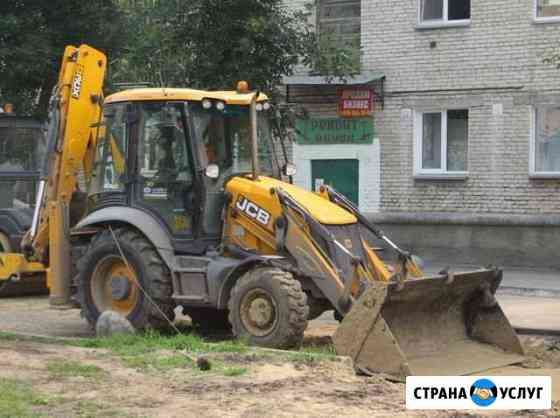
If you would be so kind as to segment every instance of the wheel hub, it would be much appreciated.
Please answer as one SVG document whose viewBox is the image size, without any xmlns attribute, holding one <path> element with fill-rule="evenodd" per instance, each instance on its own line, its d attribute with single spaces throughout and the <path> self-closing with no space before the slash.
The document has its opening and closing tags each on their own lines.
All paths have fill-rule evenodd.
<svg viewBox="0 0 560 418">
<path fill-rule="evenodd" d="M 278 321 L 277 314 L 278 310 L 274 299 L 264 289 L 252 289 L 242 299 L 240 307 L 240 315 L 243 325 L 248 332 L 256 336 L 265 336 L 271 333 L 274 329 Z"/>
<path fill-rule="evenodd" d="M 99 261 L 93 272 L 91 280 L 91 294 L 94 303 L 100 313 L 108 310 L 112 310 L 117 312 L 124 316 L 129 315 L 134 309 L 139 299 L 139 294 L 136 284 L 136 275 L 119 256 L 109 255 Z"/>
<path fill-rule="evenodd" d="M 274 308 L 268 299 L 260 297 L 251 302 L 249 309 L 249 315 L 252 320 L 257 326 L 261 328 L 266 327 L 269 323 L 273 321 L 274 317 Z"/>
<path fill-rule="evenodd" d="M 120 276 L 113 276 L 111 279 L 111 293 L 113 300 L 118 301 L 122 301 L 127 299 L 130 293 L 131 286 L 129 281 L 126 277 Z"/>
</svg>

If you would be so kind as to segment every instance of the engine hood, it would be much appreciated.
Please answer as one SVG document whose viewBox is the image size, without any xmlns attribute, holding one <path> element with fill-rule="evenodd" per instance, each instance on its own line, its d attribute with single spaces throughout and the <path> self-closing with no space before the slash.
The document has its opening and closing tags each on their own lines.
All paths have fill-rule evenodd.
<svg viewBox="0 0 560 418">
<path fill-rule="evenodd" d="M 273 199 L 269 190 L 279 188 L 286 192 L 311 214 L 318 222 L 328 225 L 346 225 L 356 223 L 357 221 L 356 217 L 347 211 L 314 193 L 297 186 L 272 178 L 260 175 L 258 180 L 254 180 L 248 177 L 239 176 L 231 178 L 226 185 L 226 190 L 234 195 L 235 198 L 242 196 L 261 206 L 268 211 L 274 216 L 280 215 L 280 209 L 276 202 L 276 198 Z"/>
</svg>

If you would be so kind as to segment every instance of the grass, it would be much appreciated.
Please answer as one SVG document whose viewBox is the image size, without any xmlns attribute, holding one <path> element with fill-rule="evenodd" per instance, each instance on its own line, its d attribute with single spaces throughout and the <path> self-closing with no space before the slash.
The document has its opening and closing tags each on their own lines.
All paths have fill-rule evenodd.
<svg viewBox="0 0 560 418">
<path fill-rule="evenodd" d="M 229 377 L 234 377 L 243 375 L 247 373 L 248 369 L 244 367 L 226 367 L 223 371 L 223 375 Z"/>
<path fill-rule="evenodd" d="M 12 379 L 0 378 L 0 418 L 31 418 L 40 417 L 41 415 L 34 411 L 34 408 L 48 404 L 48 400 L 34 392 L 30 384 L 22 381 Z"/>
<path fill-rule="evenodd" d="M 154 331 L 150 331 L 140 335 L 117 335 L 107 338 L 96 338 L 84 340 L 73 340 L 70 344 L 88 348 L 97 348 L 106 349 L 121 359 L 125 366 L 145 370 L 152 369 L 162 371 L 178 368 L 194 368 L 192 357 L 186 354 L 219 353 L 245 353 L 248 349 L 247 345 L 239 341 L 228 341 L 209 343 L 196 334 L 164 335 Z M 165 354 L 165 350 L 173 353 Z"/>
<path fill-rule="evenodd" d="M 123 411 L 113 408 L 109 406 L 100 404 L 96 402 L 85 400 L 80 400 L 75 403 L 72 407 L 72 416 L 79 418 L 119 418 L 130 417 L 133 416 L 128 414 Z"/>
<path fill-rule="evenodd" d="M 300 352 L 308 353 L 313 354 L 318 354 L 326 356 L 336 356 L 336 352 L 334 346 L 331 344 L 327 344 L 325 345 L 315 345 L 305 346 L 301 348 Z"/>
<path fill-rule="evenodd" d="M 72 341 L 71 345 L 89 348 L 101 348 L 108 349 L 118 355 L 128 355 L 143 354 L 159 350 L 164 350 L 185 351 L 191 353 L 207 353 L 212 352 L 235 353 L 245 353 L 248 349 L 247 345 L 242 342 L 234 340 L 211 343 L 207 342 L 201 337 L 195 334 L 164 335 L 154 331 L 149 331 L 140 335 L 117 335 L 107 338 L 96 338 Z"/>
<path fill-rule="evenodd" d="M 120 334 L 106 338 L 77 339 L 29 338 L 33 341 L 46 343 L 70 345 L 86 348 L 105 349 L 120 359 L 123 365 L 143 371 L 165 371 L 173 369 L 196 369 L 193 359 L 198 355 L 210 353 L 227 353 L 246 354 L 250 352 L 255 352 L 259 348 L 250 348 L 246 342 L 241 340 L 230 340 L 218 342 L 208 342 L 195 333 L 172 335 L 167 335 L 154 331 L 149 331 L 143 334 L 129 335 Z M 305 346 L 298 352 L 277 353 L 265 355 L 278 356 L 288 361 L 308 363 L 315 363 L 332 360 L 336 355 L 333 345 L 312 345 Z M 95 366 L 64 362 L 60 364 L 53 364 L 49 366 L 49 372 L 54 375 L 63 376 L 83 376 L 89 378 L 101 377 L 103 371 Z M 212 371 L 228 376 L 240 376 L 247 372 L 247 368 L 230 366 L 219 362 L 213 361 Z M 11 340 L 18 340 L 22 338 L 12 334 L 0 332 L 0 339 Z"/>
<path fill-rule="evenodd" d="M 72 377 L 79 376 L 87 378 L 100 378 L 104 373 L 103 369 L 91 364 L 84 364 L 76 361 L 59 360 L 55 361 L 50 361 L 47 365 L 47 370 L 51 376 L 56 378 L 65 377 Z"/>
<path fill-rule="evenodd" d="M 288 352 L 286 357 L 289 361 L 296 362 L 311 363 L 315 363 L 327 360 L 332 360 L 336 357 L 336 353 L 334 347 L 330 344 L 326 345 L 314 346 L 316 345 L 306 346 L 302 347 L 299 352 Z"/>
</svg>

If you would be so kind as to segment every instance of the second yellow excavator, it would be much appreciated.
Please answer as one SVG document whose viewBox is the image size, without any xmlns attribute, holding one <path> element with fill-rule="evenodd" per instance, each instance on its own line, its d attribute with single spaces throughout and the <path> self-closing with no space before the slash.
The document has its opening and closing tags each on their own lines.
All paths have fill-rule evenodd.
<svg viewBox="0 0 560 418">
<path fill-rule="evenodd" d="M 106 57 L 94 49 L 84 45 L 66 50 L 59 80 L 53 94 L 48 146 L 48 160 L 39 192 L 34 222 L 23 243 L 24 254 L 0 254 L 0 281 L 46 270 L 53 304 L 64 304 L 77 297 L 86 320 L 93 325 L 103 311 L 112 310 L 124 315 L 137 329 L 165 327 L 179 305 L 199 326 L 230 326 L 234 334 L 260 346 L 287 348 L 300 346 L 308 322 L 326 310 L 335 310 L 342 321 L 333 339 L 336 351 L 353 357 L 357 368 L 367 372 L 382 372 L 399 379 L 411 374 L 444 375 L 464 374 L 521 361 L 524 350 L 494 297 L 502 276 L 496 268 L 424 278 L 413 256 L 396 245 L 372 224 L 343 196 L 327 186 L 316 194 L 280 180 L 294 169 L 289 165 L 280 166 L 269 123 L 270 104 L 266 95 L 250 91 L 242 81 L 233 92 L 167 88 L 126 90 L 103 99 L 102 88 Z M 397 256 L 393 265 L 381 260 L 367 235 L 384 244 Z"/>
</svg>

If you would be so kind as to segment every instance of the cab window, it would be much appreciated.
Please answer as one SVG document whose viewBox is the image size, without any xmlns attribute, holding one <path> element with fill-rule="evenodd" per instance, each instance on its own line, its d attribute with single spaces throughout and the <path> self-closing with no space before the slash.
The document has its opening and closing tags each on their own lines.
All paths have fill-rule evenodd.
<svg viewBox="0 0 560 418">
<path fill-rule="evenodd" d="M 124 181 L 126 172 L 127 138 L 126 109 L 126 105 L 113 105 L 104 115 L 105 123 L 100 129 L 94 161 L 93 177 L 92 181 L 91 192 L 95 193 L 117 191 L 124 191 L 125 187 Z"/>
<path fill-rule="evenodd" d="M 143 103 L 140 110 L 140 124 L 137 157 L 140 201 L 158 214 L 167 224 L 174 234 L 192 234 L 192 220 L 194 197 L 194 173 L 192 160 L 187 143 L 186 129 L 183 124 L 182 109 L 184 105 L 178 104 L 152 103 Z"/>
</svg>

